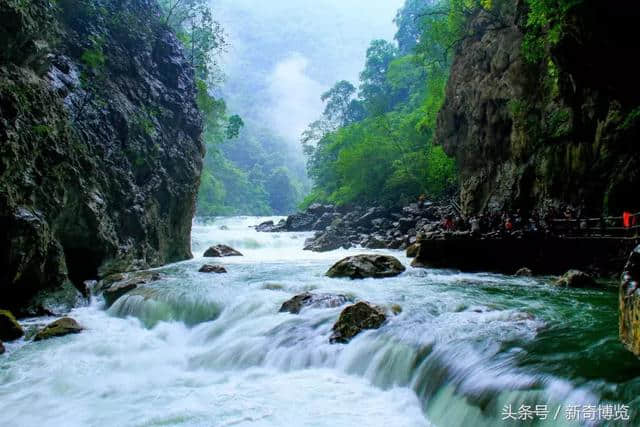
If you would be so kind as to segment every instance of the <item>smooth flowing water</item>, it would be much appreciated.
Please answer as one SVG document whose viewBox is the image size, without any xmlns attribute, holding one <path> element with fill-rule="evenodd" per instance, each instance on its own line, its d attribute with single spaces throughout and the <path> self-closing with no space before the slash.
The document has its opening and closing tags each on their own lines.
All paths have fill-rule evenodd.
<svg viewBox="0 0 640 427">
<path fill-rule="evenodd" d="M 486 426 L 521 425 L 524 421 L 508 419 L 510 404 L 515 417 L 526 417 L 526 425 L 640 425 L 640 362 L 623 349 L 617 339 L 617 294 L 605 291 L 557 289 L 545 279 L 410 268 L 397 278 L 354 281 L 323 276 L 333 262 L 349 254 L 378 252 L 394 255 L 408 266 L 410 262 L 401 251 L 341 250 L 320 254 L 301 250 L 308 233 L 258 233 L 248 227 L 266 219 L 245 217 L 196 222 L 193 231 L 194 259 L 161 268 L 164 279 L 120 298 L 108 311 L 99 297 L 71 313 L 86 329 L 83 333 L 42 342 L 20 341 L 7 344 L 8 353 L 0 357 L 0 423 L 9 426 L 371 426 Z M 363 332 L 347 344 L 329 344 L 330 331 L 342 308 L 306 308 L 298 315 L 277 312 L 284 301 L 304 291 L 342 294 L 388 307 L 397 303 L 403 310 L 379 329 Z M 205 248 L 223 242 L 243 252 L 245 256 L 213 260 L 226 266 L 228 274 L 198 274 Z M 626 405 L 630 421 L 612 419 L 624 417 L 623 407 L 608 415 L 609 405 Z M 571 421 L 573 406 L 582 410 L 579 421 Z M 38 318 L 25 322 L 34 326 L 52 319 Z M 523 405 L 539 409 L 529 418 Z M 591 407 L 605 411 L 591 417 Z"/>
</svg>

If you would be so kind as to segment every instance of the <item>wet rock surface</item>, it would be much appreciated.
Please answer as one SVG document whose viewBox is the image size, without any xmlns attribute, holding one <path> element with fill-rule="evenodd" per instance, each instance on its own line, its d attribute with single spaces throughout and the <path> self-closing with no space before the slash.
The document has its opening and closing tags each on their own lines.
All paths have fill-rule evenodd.
<svg viewBox="0 0 640 427">
<path fill-rule="evenodd" d="M 589 274 L 579 270 L 572 269 L 568 271 L 561 277 L 556 280 L 556 285 L 563 286 L 573 288 L 590 288 L 599 287 L 593 276 Z"/>
<path fill-rule="evenodd" d="M 0 340 L 6 341 L 10 341 L 18 339 L 24 335 L 24 331 L 20 324 L 16 320 L 12 313 L 6 310 L 0 310 Z"/>
<path fill-rule="evenodd" d="M 204 264 L 198 271 L 202 273 L 215 273 L 219 274 L 223 273 L 227 273 L 227 271 L 223 266 L 214 264 Z"/>
<path fill-rule="evenodd" d="M 58 291 L 68 280 L 79 288 L 84 280 L 103 277 L 111 273 L 155 266 L 191 257 L 190 232 L 202 162 L 201 123 L 195 100 L 194 72 L 177 39 L 158 18 L 160 14 L 155 2 L 103 0 L 92 2 L 53 2 L 35 0 L 27 2 L 0 2 L 0 23 L 3 45 L 0 64 L 0 156 L 2 175 L 0 183 L 0 296 L 3 306 L 18 312 L 25 307 L 39 305 L 33 298 L 42 290 Z M 99 40 L 104 62 L 98 74 L 83 63 L 83 54 L 94 47 L 91 40 Z M 136 31 L 122 32 L 123 21 Z"/>
<path fill-rule="evenodd" d="M 397 259 L 393 257 L 384 255 L 357 255 L 344 258 L 336 263 L 327 271 L 326 275 L 330 277 L 347 277 L 352 279 L 375 278 L 384 278 L 396 276 L 400 274 L 406 270 L 403 264 Z"/>
<path fill-rule="evenodd" d="M 347 307 L 342 311 L 338 320 L 333 327 L 333 333 L 330 338 L 330 343 L 348 343 L 351 339 L 364 330 L 371 329 L 377 329 L 385 323 L 386 317 L 384 309 L 375 305 L 370 304 L 366 302 L 360 302 Z"/>
<path fill-rule="evenodd" d="M 624 269 L 619 290 L 619 336 L 625 347 L 636 355 L 640 357 L 640 246 L 637 246 L 632 252 Z"/>
<path fill-rule="evenodd" d="M 77 322 L 77 321 L 69 317 L 64 317 L 49 324 L 37 333 L 34 338 L 34 341 L 39 341 L 67 335 L 80 333 L 83 329 Z"/>
<path fill-rule="evenodd" d="M 107 277 L 98 283 L 97 288 L 102 294 L 105 301 L 106 306 L 109 307 L 118 299 L 122 296 L 139 287 L 159 280 L 163 277 L 159 273 L 155 272 L 132 272 L 130 273 L 122 273 L 111 275 Z"/>
<path fill-rule="evenodd" d="M 350 301 L 346 295 L 325 294 L 321 294 L 305 292 L 305 293 L 297 295 L 283 303 L 279 311 L 280 312 L 288 312 L 292 314 L 298 314 L 304 308 L 318 307 L 327 308 L 338 307 Z"/>
<path fill-rule="evenodd" d="M 514 275 L 516 276 L 525 277 L 529 277 L 533 276 L 533 273 L 531 269 L 524 267 L 517 270 Z"/>
<path fill-rule="evenodd" d="M 454 211 L 449 204 L 437 205 L 430 203 L 419 204 L 414 203 L 404 207 L 389 208 L 379 207 L 339 207 L 316 204 L 310 206 L 306 211 L 292 215 L 275 225 L 271 220 L 255 226 L 257 231 L 270 232 L 315 231 L 315 235 L 305 241 L 304 249 L 319 252 L 324 252 L 344 248 L 360 246 L 370 249 L 404 249 L 415 244 L 420 233 L 438 228 L 443 216 L 453 215 Z"/>
<path fill-rule="evenodd" d="M 219 244 L 219 245 L 212 246 L 205 251 L 203 257 L 219 257 L 240 256 L 244 256 L 240 252 L 226 245 Z"/>
<path fill-rule="evenodd" d="M 438 114 L 434 140 L 450 155 L 456 158 L 461 184 L 460 202 L 464 214 L 471 215 L 490 209 L 499 211 L 518 207 L 539 208 L 566 203 L 587 208 L 593 217 L 603 216 L 601 212 L 621 212 L 631 206 L 638 210 L 637 190 L 640 185 L 640 145 L 633 143 L 638 140 L 639 124 L 637 118 L 629 120 L 640 101 L 640 92 L 636 77 L 626 61 L 635 55 L 635 46 L 626 42 L 635 35 L 640 3 L 630 3 L 623 14 L 612 14 L 606 3 L 594 1 L 577 2 L 558 21 L 559 25 L 566 24 L 570 30 L 560 32 L 548 56 L 532 61 L 524 56 L 523 42 L 530 27 L 527 22 L 527 1 L 505 1 L 493 10 L 473 13 L 467 27 L 473 36 L 467 37 L 458 44 L 447 84 L 444 103 Z M 551 69 L 554 73 L 553 84 L 548 85 Z M 575 55 L 577 49 L 589 55 Z"/>
</svg>

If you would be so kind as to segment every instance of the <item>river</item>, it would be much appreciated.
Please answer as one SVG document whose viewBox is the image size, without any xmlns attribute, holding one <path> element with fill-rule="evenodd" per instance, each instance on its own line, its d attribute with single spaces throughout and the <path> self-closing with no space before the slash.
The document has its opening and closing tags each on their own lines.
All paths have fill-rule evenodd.
<svg viewBox="0 0 640 427">
<path fill-rule="evenodd" d="M 545 278 L 520 278 L 491 274 L 466 274 L 453 271 L 409 268 L 397 278 L 357 280 L 325 278 L 324 273 L 334 262 L 349 254 L 378 252 L 393 255 L 409 266 L 409 261 L 401 251 L 341 250 L 321 254 L 301 250 L 308 233 L 258 233 L 249 227 L 268 218 L 233 217 L 194 223 L 192 242 L 195 259 L 159 268 L 165 278 L 121 298 L 106 311 L 99 296 L 70 314 L 87 329 L 80 334 L 41 342 L 20 341 L 6 344 L 8 353 L 0 358 L 0 422 L 7 426 L 380 426 L 496 426 L 525 424 L 509 416 L 530 418 L 525 425 L 640 425 L 640 362 L 622 348 L 617 339 L 617 295 L 612 292 L 558 289 Z M 337 293 L 387 306 L 398 303 L 403 310 L 379 329 L 363 332 L 347 344 L 329 344 L 330 331 L 342 308 L 308 308 L 297 315 L 277 312 L 284 301 L 303 291 Z M 227 267 L 227 275 L 197 273 L 205 248 L 216 243 L 228 244 L 246 255 L 216 260 Z M 27 326 L 53 319 L 27 319 Z M 576 408 L 581 411 L 578 421 L 570 421 Z M 612 421 L 624 417 L 625 409 L 631 421 Z"/>
</svg>

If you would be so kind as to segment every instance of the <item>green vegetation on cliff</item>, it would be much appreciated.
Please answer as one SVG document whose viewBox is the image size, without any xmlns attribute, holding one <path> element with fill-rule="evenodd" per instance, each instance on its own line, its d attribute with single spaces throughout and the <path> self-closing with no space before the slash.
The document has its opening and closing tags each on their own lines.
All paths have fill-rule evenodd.
<svg viewBox="0 0 640 427">
<path fill-rule="evenodd" d="M 258 132 L 253 124 L 246 129 L 244 120 L 239 115 L 229 115 L 224 98 L 215 95 L 224 77 L 217 60 L 228 45 L 226 36 L 220 24 L 213 18 L 212 11 L 205 0 L 160 0 L 164 15 L 163 20 L 173 28 L 184 45 L 184 49 L 196 72 L 198 92 L 198 106 L 204 117 L 204 139 L 206 151 L 197 204 L 196 214 L 203 216 L 245 214 L 264 215 L 274 213 L 287 213 L 293 210 L 300 198 L 301 187 L 286 166 L 285 144 L 269 144 L 276 136 Z"/>
<path fill-rule="evenodd" d="M 456 179 L 456 166 L 432 140 L 437 114 L 444 100 L 444 91 L 455 46 L 463 36 L 468 16 L 477 7 L 486 2 L 450 0 L 428 3 L 412 0 L 408 0 L 396 16 L 398 28 L 394 43 L 383 40 L 373 40 L 367 52 L 365 68 L 360 75 L 359 88 L 346 81 L 340 81 L 322 97 L 326 107 L 321 118 L 309 126 L 302 139 L 308 159 L 308 172 L 314 182 L 313 192 L 305 199 L 305 204 L 323 200 L 336 203 L 370 203 L 399 204 L 416 199 L 421 193 L 433 198 L 440 197 L 454 190 Z"/>
</svg>

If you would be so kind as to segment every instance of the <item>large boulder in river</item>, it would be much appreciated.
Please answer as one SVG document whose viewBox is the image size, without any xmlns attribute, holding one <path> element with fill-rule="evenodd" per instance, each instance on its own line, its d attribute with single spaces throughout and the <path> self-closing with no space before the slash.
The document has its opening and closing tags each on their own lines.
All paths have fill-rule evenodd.
<svg viewBox="0 0 640 427">
<path fill-rule="evenodd" d="M 329 308 L 338 307 L 348 302 L 349 298 L 345 295 L 323 294 L 315 294 L 307 292 L 297 295 L 283 303 L 279 311 L 282 312 L 288 312 L 294 314 L 298 314 L 304 307 Z"/>
<path fill-rule="evenodd" d="M 142 285 L 145 285 L 161 279 L 162 277 L 159 273 L 155 272 L 143 271 L 110 275 L 98 283 L 97 289 L 101 291 L 107 307 L 110 307 L 117 299 Z"/>
<path fill-rule="evenodd" d="M 221 244 L 212 246 L 206 250 L 203 256 L 206 257 L 219 257 L 240 256 L 244 256 L 240 252 L 226 245 Z"/>
<path fill-rule="evenodd" d="M 6 310 L 0 310 L 0 340 L 9 341 L 15 340 L 23 336 L 24 332 L 22 328 L 15 318 L 12 313 Z"/>
<path fill-rule="evenodd" d="M 397 259 L 391 256 L 381 255 L 368 255 L 364 254 L 347 257 L 339 261 L 330 268 L 326 274 L 328 277 L 348 277 L 354 279 L 360 279 L 372 277 L 375 278 L 383 278 L 397 276 L 406 270 L 403 264 Z"/>
<path fill-rule="evenodd" d="M 365 329 L 378 329 L 386 320 L 386 316 L 383 308 L 362 301 L 347 307 L 342 311 L 338 320 L 333 327 L 333 333 L 330 338 L 330 343 L 347 343 L 355 336 Z"/>
<path fill-rule="evenodd" d="M 223 266 L 215 264 L 205 264 L 197 271 L 204 273 L 219 273 L 217 274 L 223 273 L 227 273 L 227 271 Z"/>
<path fill-rule="evenodd" d="M 0 339 L 0 355 L 5 353 L 5 349 L 2 341 Z"/>
<path fill-rule="evenodd" d="M 640 257 L 640 246 L 637 246 L 631 254 L 623 272 L 621 284 L 619 290 L 619 332 L 620 338 L 626 348 L 636 355 L 640 357 Z"/>
<path fill-rule="evenodd" d="M 34 341 L 38 341 L 67 335 L 72 334 L 80 333 L 83 329 L 75 320 L 69 317 L 64 317 L 53 322 L 49 324 L 44 328 L 38 332 L 34 338 Z"/>
<path fill-rule="evenodd" d="M 573 288 L 589 288 L 598 287 L 598 285 L 594 278 L 590 274 L 577 270 L 569 270 L 562 276 L 556 280 L 556 284 L 562 286 Z"/>
</svg>

